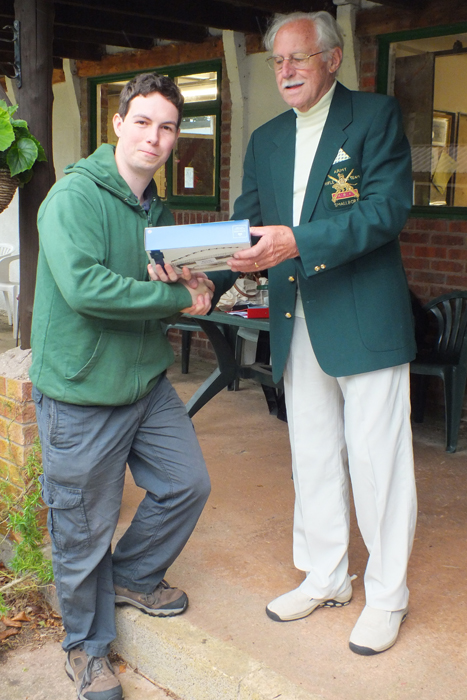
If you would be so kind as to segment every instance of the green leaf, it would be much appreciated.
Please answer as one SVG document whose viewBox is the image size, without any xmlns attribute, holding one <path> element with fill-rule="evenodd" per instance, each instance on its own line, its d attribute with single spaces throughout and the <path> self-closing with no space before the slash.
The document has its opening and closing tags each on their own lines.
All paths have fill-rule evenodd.
<svg viewBox="0 0 467 700">
<path fill-rule="evenodd" d="M 28 126 L 26 121 L 21 119 L 12 119 L 11 122 L 12 126 L 16 128 L 24 128 L 28 130 Z"/>
<path fill-rule="evenodd" d="M 11 123 L 14 127 L 14 131 L 16 139 L 17 141 L 21 138 L 30 138 L 31 136 L 28 128 L 26 123 L 26 127 L 22 126 L 16 126 L 15 123 L 16 120 L 12 120 Z"/>
<path fill-rule="evenodd" d="M 21 188 L 31 180 L 34 174 L 33 170 L 31 169 L 18 174 L 16 177 L 18 178 L 19 182 L 19 187 Z"/>
<path fill-rule="evenodd" d="M 0 113 L 0 151 L 4 151 L 14 142 L 15 136 L 13 128 L 10 123 L 10 119 L 8 114 L 4 113 Z"/>
<path fill-rule="evenodd" d="M 17 110 L 19 106 L 18 104 L 9 106 L 7 105 L 6 101 L 2 100 L 0 100 L 0 109 L 6 111 L 10 116 L 14 114 Z"/>
<path fill-rule="evenodd" d="M 12 145 L 8 154 L 7 159 L 10 171 L 12 177 L 17 174 L 30 169 L 36 160 L 38 153 L 37 146 L 31 138 L 22 138 Z"/>
<path fill-rule="evenodd" d="M 35 137 L 31 135 L 30 138 L 32 138 L 38 149 L 38 152 L 37 161 L 43 161 L 47 162 L 47 159 L 46 154 L 43 148 L 39 142 Z"/>
</svg>

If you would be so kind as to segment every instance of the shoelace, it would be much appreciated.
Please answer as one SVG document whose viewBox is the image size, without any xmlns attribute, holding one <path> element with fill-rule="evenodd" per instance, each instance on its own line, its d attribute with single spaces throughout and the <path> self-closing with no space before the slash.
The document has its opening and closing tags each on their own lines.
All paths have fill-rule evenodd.
<svg viewBox="0 0 467 700">
<path fill-rule="evenodd" d="M 89 656 L 80 689 L 80 693 L 88 685 L 90 685 L 92 681 L 92 675 L 93 671 L 96 675 L 100 675 L 103 671 L 103 662 L 104 660 L 108 667 L 113 673 L 112 667 L 107 657 L 99 657 Z"/>
<path fill-rule="evenodd" d="M 154 604 L 156 602 L 158 590 L 161 589 L 170 589 L 171 587 L 164 578 L 157 586 L 153 592 L 149 594 L 143 594 L 143 600 L 150 605 Z"/>
</svg>

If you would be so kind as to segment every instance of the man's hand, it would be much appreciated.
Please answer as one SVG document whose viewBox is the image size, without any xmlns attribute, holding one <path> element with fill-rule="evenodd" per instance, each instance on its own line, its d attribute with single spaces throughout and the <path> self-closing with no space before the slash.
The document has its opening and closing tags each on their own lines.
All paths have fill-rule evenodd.
<svg viewBox="0 0 467 700">
<path fill-rule="evenodd" d="M 192 298 L 193 306 L 182 309 L 182 313 L 193 315 L 206 315 L 210 310 L 214 289 L 214 285 L 209 279 L 196 278 L 197 285 L 195 290 L 191 285 L 191 280 L 188 281 L 180 277 L 178 282 L 187 288 Z"/>
<path fill-rule="evenodd" d="M 297 257 L 299 253 L 293 233 L 289 227 L 280 225 L 276 226 L 252 227 L 250 231 L 252 235 L 260 237 L 258 243 L 250 248 L 239 251 L 234 254 L 233 258 L 227 261 L 232 271 L 245 272 L 257 272 L 277 265 L 285 260 Z"/>
<path fill-rule="evenodd" d="M 196 289 L 198 285 L 198 280 L 202 280 L 206 285 L 214 291 L 214 283 L 209 280 L 204 272 L 200 271 L 192 271 L 187 267 L 182 267 L 182 273 L 177 273 L 170 264 L 166 263 L 164 267 L 158 264 L 155 267 L 155 271 L 151 264 L 148 265 L 148 273 L 151 280 L 156 281 L 161 281 L 167 283 L 175 283 L 180 280 L 184 280 L 189 283 L 189 287 Z"/>
</svg>

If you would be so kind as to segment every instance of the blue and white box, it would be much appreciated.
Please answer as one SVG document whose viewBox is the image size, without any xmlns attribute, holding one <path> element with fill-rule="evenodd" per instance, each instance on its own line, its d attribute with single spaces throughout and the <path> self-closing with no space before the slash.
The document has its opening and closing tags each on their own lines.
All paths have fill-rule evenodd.
<svg viewBox="0 0 467 700">
<path fill-rule="evenodd" d="M 179 273 L 184 265 L 192 270 L 201 271 L 225 270 L 230 269 L 226 262 L 236 251 L 251 247 L 249 220 L 218 222 L 199 224 L 156 227 L 145 227 L 145 248 L 152 265 L 169 263 Z"/>
</svg>

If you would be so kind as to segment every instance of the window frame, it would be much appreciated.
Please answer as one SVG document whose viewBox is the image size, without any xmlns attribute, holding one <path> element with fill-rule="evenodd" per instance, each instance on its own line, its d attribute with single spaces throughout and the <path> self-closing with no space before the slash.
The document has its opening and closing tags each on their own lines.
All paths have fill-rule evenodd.
<svg viewBox="0 0 467 700">
<path fill-rule="evenodd" d="M 97 90 L 99 84 L 123 81 L 127 81 L 136 75 L 149 72 L 156 72 L 174 79 L 180 76 L 211 72 L 217 72 L 217 99 L 201 102 L 184 102 L 183 117 L 198 116 L 215 116 L 216 123 L 215 148 L 215 170 L 214 174 L 215 190 L 214 195 L 210 196 L 184 195 L 176 195 L 172 194 L 173 180 L 173 152 L 166 164 L 167 198 L 163 200 L 170 209 L 179 210 L 189 210 L 220 211 L 220 170 L 221 148 L 221 101 L 222 63 L 221 59 L 211 59 L 213 60 L 167 66 L 149 67 L 140 70 L 117 73 L 88 78 L 89 112 L 89 144 L 91 153 L 97 148 Z"/>
<path fill-rule="evenodd" d="M 376 80 L 376 92 L 383 94 L 388 94 L 389 66 L 390 47 L 392 43 L 432 37 L 453 35 L 467 32 L 467 21 L 453 25 L 446 25 L 406 30 L 376 36 L 378 44 L 378 62 Z M 450 206 L 436 207 L 413 205 L 410 216 L 414 217 L 434 219 L 467 219 L 467 207 L 456 207 Z"/>
</svg>

